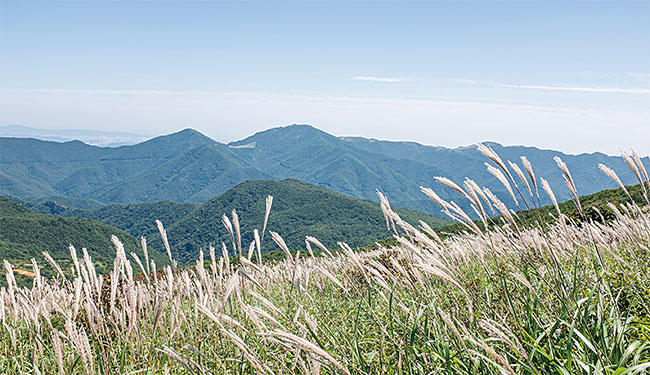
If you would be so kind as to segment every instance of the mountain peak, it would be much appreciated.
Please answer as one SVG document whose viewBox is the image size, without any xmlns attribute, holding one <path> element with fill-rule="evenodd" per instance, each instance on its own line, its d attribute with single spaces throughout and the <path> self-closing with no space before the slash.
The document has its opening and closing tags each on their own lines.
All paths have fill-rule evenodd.
<svg viewBox="0 0 650 375">
<path fill-rule="evenodd" d="M 264 131 L 259 132 L 242 140 L 231 142 L 228 146 L 238 146 L 250 144 L 254 142 L 258 147 L 273 144 L 299 141 L 303 142 L 306 140 L 312 142 L 316 140 L 332 140 L 339 141 L 336 137 L 312 126 L 307 124 L 294 124 L 290 125 L 272 128 Z"/>
<path fill-rule="evenodd" d="M 177 134 L 191 134 L 195 133 L 202 134 L 197 130 L 193 128 L 187 127 L 189 128 L 185 128 L 177 132 Z"/>
<path fill-rule="evenodd" d="M 208 144 L 217 143 L 217 142 L 195 129 L 191 128 L 185 128 L 185 129 L 169 134 L 157 137 L 152 139 L 151 141 L 159 140 L 164 140 L 168 142 L 181 143 L 189 143 L 195 145 L 203 144 L 208 143 Z"/>
<path fill-rule="evenodd" d="M 193 128 L 185 128 L 181 130 L 174 133 L 169 134 L 169 136 L 186 136 L 184 137 L 193 136 L 198 136 L 202 137 L 209 138 L 197 130 Z"/>
</svg>

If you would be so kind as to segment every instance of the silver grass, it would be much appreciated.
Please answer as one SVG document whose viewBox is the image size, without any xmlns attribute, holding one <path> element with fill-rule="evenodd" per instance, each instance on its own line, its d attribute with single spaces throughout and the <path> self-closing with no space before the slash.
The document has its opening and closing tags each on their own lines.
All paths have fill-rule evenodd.
<svg viewBox="0 0 650 375">
<path fill-rule="evenodd" d="M 450 209 L 460 217 L 462 221 L 464 221 L 475 233 L 480 235 L 482 233 L 480 229 L 474 222 L 455 202 L 451 201 L 450 204 Z"/>
<path fill-rule="evenodd" d="M 66 279 L 65 275 L 59 266 L 54 259 L 50 256 L 48 252 L 44 252 L 42 253 L 47 262 L 54 268 L 64 281 Z"/>
<path fill-rule="evenodd" d="M 510 347 L 522 357 L 528 360 L 529 356 L 523 348 L 518 340 L 514 334 L 508 330 L 503 326 L 492 320 L 488 319 L 483 319 L 478 322 L 480 327 L 487 332 L 496 336 L 500 339 Z"/>
<path fill-rule="evenodd" d="M 501 213 L 506 219 L 516 232 L 520 232 L 513 217 L 506 205 L 495 196 L 489 189 L 485 188 L 484 191 L 487 196 L 492 200 L 493 204 Z"/>
<path fill-rule="evenodd" d="M 327 247 L 320 242 L 316 237 L 307 236 L 306 238 L 305 236 L 305 241 L 308 241 L 312 243 L 317 247 L 325 252 L 325 254 L 329 255 L 330 259 L 334 257 Z"/>
<path fill-rule="evenodd" d="M 461 194 L 467 199 L 471 201 L 472 200 L 470 196 L 459 186 L 448 178 L 437 176 L 433 178 L 439 183 Z"/>
<path fill-rule="evenodd" d="M 147 273 L 150 273 L 149 260 L 146 237 L 142 236 L 141 236 L 140 240 L 141 244 L 141 248 L 142 248 L 145 259 L 145 263 L 147 266 Z"/>
<path fill-rule="evenodd" d="M 507 169 L 505 164 L 495 151 L 491 148 L 481 143 L 480 143 L 476 145 L 479 152 L 480 152 L 486 157 L 491 160 L 501 168 L 504 172 L 508 173 Z"/>
<path fill-rule="evenodd" d="M 310 352 L 325 359 L 333 364 L 336 369 L 345 374 L 350 375 L 349 371 L 337 361 L 328 353 L 316 345 L 303 338 L 287 332 L 276 330 L 268 333 L 276 338 L 281 340 L 294 346 Z"/>
<path fill-rule="evenodd" d="M 213 274 L 213 276 L 217 276 L 216 257 L 215 250 L 214 246 L 210 245 L 209 248 L 209 252 L 211 260 L 211 270 Z"/>
<path fill-rule="evenodd" d="M 437 311 L 439 315 L 443 321 L 448 327 L 461 345 L 464 350 L 467 350 L 465 343 L 456 327 L 449 316 L 449 315 L 439 308 L 437 308 Z"/>
<path fill-rule="evenodd" d="M 558 217 L 562 215 L 556 198 L 547 180 L 541 178 L 542 186 L 545 191 L 551 200 L 555 208 L 558 215 Z"/>
<path fill-rule="evenodd" d="M 225 265 L 226 273 L 229 274 L 230 274 L 230 268 L 229 255 L 228 250 L 225 244 L 226 243 L 222 243 L 222 254 L 223 258 L 221 258 L 225 261 Z"/>
<path fill-rule="evenodd" d="M 600 165 L 599 163 L 599 169 L 606 175 L 611 179 L 624 191 L 627 196 L 631 198 L 629 193 L 615 172 L 615 171 L 605 165 L 601 163 Z"/>
<path fill-rule="evenodd" d="M 490 200 L 484 193 L 478 184 L 474 181 L 468 178 L 466 180 L 473 191 L 481 197 L 483 201 L 487 204 L 493 214 L 495 211 L 492 205 Z"/>
<path fill-rule="evenodd" d="M 472 207 L 474 208 L 484 225 L 484 227 L 487 231 L 488 226 L 487 221 L 487 215 L 480 200 L 479 196 L 474 188 L 475 183 L 467 177 L 463 184 L 466 190 L 471 197 L 471 200 L 473 203 Z"/>
<path fill-rule="evenodd" d="M 69 250 L 72 258 L 75 269 L 76 272 L 74 276 L 80 276 L 80 267 L 78 259 L 76 254 L 76 250 L 74 246 L 71 243 L 69 246 Z"/>
<path fill-rule="evenodd" d="M 643 187 L 644 191 L 645 190 L 645 186 L 643 186 L 643 180 L 640 173 L 639 169 L 636 164 L 632 157 L 629 156 L 626 152 L 622 151 L 621 153 L 621 157 L 623 158 L 625 162 L 632 171 L 639 182 Z"/>
<path fill-rule="evenodd" d="M 236 210 L 232 209 L 232 218 L 233 226 L 235 230 L 237 242 L 237 248 L 241 257 L 242 253 L 241 234 L 239 220 Z"/>
<path fill-rule="evenodd" d="M 524 167 L 524 168 L 528 174 L 533 184 L 536 195 L 539 198 L 538 186 L 537 183 L 533 169 L 532 165 L 528 159 L 524 156 L 521 156 L 521 160 Z"/>
<path fill-rule="evenodd" d="M 65 375 L 64 366 L 64 348 L 60 338 L 56 329 L 51 331 L 52 342 L 59 373 L 61 375 Z"/>
<path fill-rule="evenodd" d="M 269 196 L 266 197 L 266 202 L 265 215 L 263 224 L 263 228 L 261 236 L 261 240 L 263 240 L 266 230 L 269 216 L 271 209 L 273 201 L 273 197 L 269 195 Z"/>
<path fill-rule="evenodd" d="M 289 262 L 293 262 L 293 258 L 285 242 L 281 236 L 276 232 L 271 231 L 270 233 L 274 242 L 282 249 L 286 256 Z"/>
<path fill-rule="evenodd" d="M 505 358 L 496 352 L 493 348 L 482 341 L 478 341 L 468 336 L 467 339 L 475 345 L 481 348 L 491 356 L 512 375 L 518 375 L 512 368 Z"/>
<path fill-rule="evenodd" d="M 160 220 L 156 220 L 156 224 L 160 233 L 164 246 L 167 252 L 168 257 L 172 265 L 175 269 L 175 263 L 173 259 L 167 237 L 166 231 L 163 226 L 162 222 Z"/>
<path fill-rule="evenodd" d="M 639 156 L 635 151 L 632 151 L 632 156 L 633 158 L 636 162 L 641 172 L 645 179 L 646 183 L 647 185 L 648 183 L 648 188 L 650 188 L 650 179 L 641 158 Z"/>
<path fill-rule="evenodd" d="M 644 182 L 643 177 L 645 177 L 647 183 L 647 173 L 644 166 L 643 167 L 642 161 L 636 153 L 632 150 L 632 156 L 630 156 L 624 152 L 622 152 L 622 156 L 628 166 L 633 172 L 637 178 L 641 186 L 643 191 L 644 197 L 647 203 L 650 204 L 650 198 L 648 195 L 648 191 Z M 650 187 L 650 181 L 649 184 Z"/>
<path fill-rule="evenodd" d="M 8 283 L 8 287 L 10 291 L 11 290 L 17 286 L 13 270 L 13 268 L 10 262 L 6 260 L 3 260 L 4 265 L 6 272 L 6 278 Z"/>
<path fill-rule="evenodd" d="M 138 256 L 135 252 L 131 252 L 131 256 L 133 257 L 140 268 L 148 283 L 150 281 L 148 273 L 146 272 L 144 267 L 141 261 Z"/>
<path fill-rule="evenodd" d="M 40 293 L 42 289 L 42 282 L 39 265 L 38 266 L 35 258 L 32 258 L 31 261 L 33 272 L 35 276 L 34 278 L 34 282 L 36 285 L 36 287 L 39 292 Z"/>
<path fill-rule="evenodd" d="M 252 258 L 255 248 L 255 241 L 252 241 L 249 246 L 248 255 L 247 253 L 247 258 L 250 262 L 252 259 Z"/>
<path fill-rule="evenodd" d="M 563 173 L 563 178 L 567 187 L 568 187 L 572 195 L 577 206 L 579 211 L 583 217 L 585 217 L 584 212 L 582 208 L 578 193 L 571 175 L 569 170 L 566 164 L 557 156 L 555 156 L 554 159 L 556 163 Z"/>
<path fill-rule="evenodd" d="M 230 220 L 226 214 L 223 214 L 222 218 L 222 222 L 223 224 L 226 228 L 230 236 L 232 244 L 233 250 L 233 255 L 237 255 L 238 253 L 233 226 Z"/>
<path fill-rule="evenodd" d="M 531 197 L 534 197 L 532 191 L 531 187 L 526 178 L 524 174 L 521 170 L 518 165 L 510 161 L 508 161 L 508 162 L 510 166 L 515 172 L 527 188 Z"/>
<path fill-rule="evenodd" d="M 510 184 L 504 175 L 501 171 L 490 164 L 488 163 L 484 163 L 487 167 L 487 171 L 497 178 L 500 181 L 510 194 L 513 200 L 518 207 L 520 205 L 519 204 Z"/>
<path fill-rule="evenodd" d="M 257 251 L 258 265 L 261 265 L 262 260 L 261 251 L 261 241 L 258 230 L 256 229 L 254 229 L 254 238 L 255 244 Z"/>
</svg>

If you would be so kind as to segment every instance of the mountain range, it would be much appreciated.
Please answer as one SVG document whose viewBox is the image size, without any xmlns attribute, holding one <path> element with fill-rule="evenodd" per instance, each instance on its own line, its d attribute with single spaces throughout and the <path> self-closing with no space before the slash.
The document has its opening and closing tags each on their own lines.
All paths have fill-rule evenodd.
<svg viewBox="0 0 650 375">
<path fill-rule="evenodd" d="M 31 201 L 58 196 L 96 201 L 104 204 L 148 202 L 164 200 L 183 202 L 202 203 L 220 195 L 241 182 L 252 180 L 277 180 L 292 178 L 321 186 L 352 197 L 377 200 L 376 189 L 385 193 L 394 205 L 433 214 L 440 214 L 438 207 L 420 192 L 419 186 L 433 187 L 442 198 L 455 200 L 467 207 L 460 195 L 441 186 L 434 186 L 433 176 L 448 177 L 460 184 L 466 176 L 489 188 L 505 201 L 510 202 L 506 191 L 498 180 L 486 171 L 484 163 L 488 160 L 473 147 L 448 148 L 423 145 L 411 142 L 395 142 L 353 137 L 337 137 L 307 125 L 292 125 L 262 131 L 242 140 L 226 144 L 217 142 L 192 129 L 154 138 L 135 145 L 111 148 L 93 146 L 77 141 L 59 143 L 25 138 L 0 138 L 0 193 Z M 635 183 L 635 179 L 621 158 L 598 153 L 570 155 L 555 151 L 519 146 L 503 146 L 496 143 L 484 143 L 492 148 L 505 160 L 520 163 L 519 156 L 526 156 L 531 162 L 537 176 L 548 180 L 560 200 L 566 200 L 569 196 L 553 157 L 558 156 L 568 164 L 580 195 L 615 187 L 612 181 L 598 170 L 598 164 L 603 163 L 614 169 L 625 184 Z"/>
</svg>

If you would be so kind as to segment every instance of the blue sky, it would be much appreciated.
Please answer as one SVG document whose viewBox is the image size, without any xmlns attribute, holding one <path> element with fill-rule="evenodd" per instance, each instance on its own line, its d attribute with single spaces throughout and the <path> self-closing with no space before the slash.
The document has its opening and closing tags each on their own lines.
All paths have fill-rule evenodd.
<svg viewBox="0 0 650 375">
<path fill-rule="evenodd" d="M 358 2 L 311 1 L 289 2 L 186 2 L 158 1 L 0 2 L 0 123 L 50 128 L 79 128 L 126 131 L 156 135 L 191 126 L 218 140 L 231 141 L 270 127 L 305 122 L 337 135 L 357 135 L 454 147 L 487 140 L 552 148 L 574 153 L 600 151 L 611 153 L 632 147 L 644 155 L 650 154 L 650 40 L 650 3 L 645 1 L 587 2 L 534 1 Z"/>
</svg>

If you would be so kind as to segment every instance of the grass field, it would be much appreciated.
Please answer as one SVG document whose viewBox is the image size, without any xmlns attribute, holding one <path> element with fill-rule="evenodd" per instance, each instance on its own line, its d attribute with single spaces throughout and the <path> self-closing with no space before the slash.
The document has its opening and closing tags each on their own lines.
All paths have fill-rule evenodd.
<svg viewBox="0 0 650 375">
<path fill-rule="evenodd" d="M 608 207 L 615 217 L 601 222 L 589 219 L 582 209 L 568 169 L 557 160 L 583 220 L 568 220 L 561 213 L 553 224 L 540 217 L 539 225 L 524 228 L 498 198 L 469 181 L 462 187 L 442 178 L 437 181 L 469 198 L 484 224 L 478 227 L 455 203 L 441 200 L 431 188 L 422 190 L 467 229 L 442 239 L 428 226 L 404 222 L 381 194 L 382 206 L 388 227 L 394 232 L 398 244 L 357 253 L 341 242 L 342 252 L 331 253 L 310 236 L 303 251 L 291 253 L 278 233 L 268 232 L 261 241 L 273 241 L 286 253 L 283 261 L 268 263 L 259 261 L 259 243 L 239 245 L 239 229 L 234 227 L 231 252 L 238 253 L 236 266 L 221 249 L 210 249 L 193 267 L 179 268 L 171 266 L 158 270 L 146 259 L 129 259 L 118 239 L 113 239 L 117 250 L 113 270 L 107 277 L 97 275 L 89 257 L 75 257 L 74 276 L 43 279 L 34 263 L 34 286 L 17 289 L 11 264 L 5 262 L 9 287 L 0 289 L 0 372 L 7 374 L 379 374 L 645 374 L 650 367 L 650 212 L 630 201 Z M 536 180 L 532 167 L 523 160 L 524 170 L 507 166 L 488 148 L 481 150 L 493 163 L 494 175 L 509 187 L 520 206 L 534 204 L 536 195 L 553 191 L 542 179 Z M 645 169 L 630 156 L 644 193 L 650 186 Z M 505 223 L 493 223 L 492 208 Z M 615 174 L 603 166 L 602 170 L 616 181 Z M 324 255 L 312 256 L 313 249 Z"/>
</svg>

